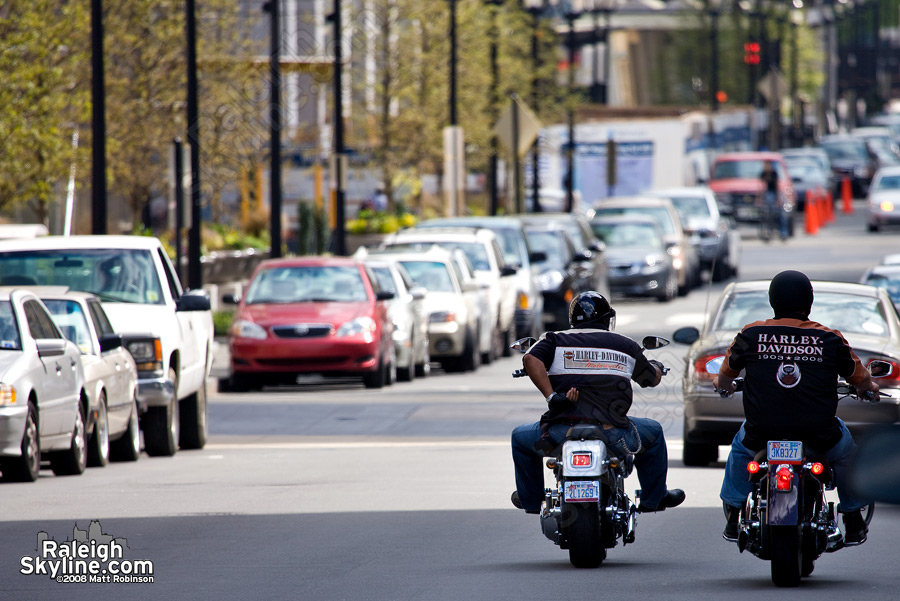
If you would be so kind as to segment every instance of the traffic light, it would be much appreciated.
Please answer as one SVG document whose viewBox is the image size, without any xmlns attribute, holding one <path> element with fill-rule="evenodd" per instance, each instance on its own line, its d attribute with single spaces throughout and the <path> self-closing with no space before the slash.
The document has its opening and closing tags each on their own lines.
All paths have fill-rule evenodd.
<svg viewBox="0 0 900 601">
<path fill-rule="evenodd" d="M 723 104 L 727 102 L 728 98 L 728 96 L 726 92 L 722 90 L 719 90 L 716 94 L 716 99 L 719 104 Z"/>
<path fill-rule="evenodd" d="M 748 42 L 744 44 L 744 62 L 749 65 L 758 65 L 760 62 L 760 44 L 757 42 Z"/>
</svg>

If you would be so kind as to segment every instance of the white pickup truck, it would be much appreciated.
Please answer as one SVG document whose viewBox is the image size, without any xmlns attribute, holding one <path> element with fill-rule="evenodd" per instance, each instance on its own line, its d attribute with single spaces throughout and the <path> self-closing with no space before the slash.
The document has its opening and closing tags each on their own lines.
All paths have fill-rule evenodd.
<svg viewBox="0 0 900 601">
<path fill-rule="evenodd" d="M 125 345 L 134 357 L 138 370 L 138 401 L 141 412 L 140 422 L 146 452 L 151 455 L 174 455 L 178 448 L 203 448 L 207 438 L 207 412 L 206 381 L 211 367 L 213 328 L 209 297 L 202 291 L 185 292 L 159 239 L 140 236 L 47 236 L 38 238 L 0 241 L 0 286 L 66 286 L 73 290 L 91 292 L 99 297 L 116 333 L 123 334 Z M 149 335 L 159 337 L 158 346 Z"/>
</svg>

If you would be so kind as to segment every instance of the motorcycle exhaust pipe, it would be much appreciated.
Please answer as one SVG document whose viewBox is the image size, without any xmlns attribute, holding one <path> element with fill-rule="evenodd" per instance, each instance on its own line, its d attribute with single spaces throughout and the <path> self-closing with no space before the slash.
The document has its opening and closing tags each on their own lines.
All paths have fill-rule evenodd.
<svg viewBox="0 0 900 601">
<path fill-rule="evenodd" d="M 561 512 L 557 507 L 541 513 L 540 519 L 542 531 L 546 538 L 547 538 L 555 544 L 559 546 L 559 539 L 558 518 Z"/>
</svg>

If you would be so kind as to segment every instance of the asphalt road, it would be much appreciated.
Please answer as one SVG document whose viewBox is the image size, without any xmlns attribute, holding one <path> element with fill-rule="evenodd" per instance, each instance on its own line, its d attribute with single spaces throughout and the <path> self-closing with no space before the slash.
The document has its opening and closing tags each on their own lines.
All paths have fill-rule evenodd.
<svg viewBox="0 0 900 601">
<path fill-rule="evenodd" d="M 514 510 L 507 499 L 514 486 L 508 439 L 512 427 L 537 418 L 543 402 L 527 380 L 509 378 L 519 359 L 505 358 L 470 375 L 441 374 L 372 392 L 355 383 L 314 384 L 242 394 L 218 394 L 210 383 L 210 442 L 203 451 L 180 452 L 173 458 L 142 457 L 136 464 L 111 464 L 77 477 L 55 477 L 46 469 L 34 484 L 0 484 L 0 600 L 62 599 L 265 599 L 402 601 L 407 600 L 506 600 L 611 596 L 666 599 L 752 599 L 771 594 L 792 599 L 896 599 L 900 589 L 897 544 L 900 534 L 900 508 L 879 505 L 867 544 L 822 557 L 813 575 L 796 590 L 774 590 L 767 564 L 719 538 L 723 521 L 718 495 L 723 463 L 706 468 L 685 468 L 680 461 L 681 418 L 680 377 L 684 347 L 673 345 L 652 354 L 674 368 L 661 387 L 638 393 L 632 412 L 660 419 L 665 427 L 670 457 L 669 485 L 685 489 L 688 500 L 678 509 L 639 517 L 636 544 L 613 549 L 598 570 L 575 570 L 566 555 L 541 535 L 536 517 Z M 855 281 L 866 267 L 897 248 L 895 234 L 866 234 L 858 211 L 812 236 L 766 245 L 747 237 L 741 279 L 768 277 L 785 268 L 802 269 L 815 278 Z M 152 561 L 154 583 L 58 583 L 46 575 L 23 574 L 23 558 L 36 555 L 39 531 L 60 542 L 73 538 L 73 528 L 88 530 L 93 519 L 104 533 L 121 540 L 122 560 Z M 618 330 L 635 338 L 649 334 L 668 336 L 679 326 L 701 324 L 707 308 L 724 286 L 718 283 L 667 304 L 627 300 L 617 302 Z"/>
</svg>

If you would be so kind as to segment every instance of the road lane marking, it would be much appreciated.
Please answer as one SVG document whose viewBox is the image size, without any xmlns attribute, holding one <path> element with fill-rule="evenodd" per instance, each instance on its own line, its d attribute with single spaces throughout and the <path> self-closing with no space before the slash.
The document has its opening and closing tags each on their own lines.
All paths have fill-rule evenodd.
<svg viewBox="0 0 900 601">
<path fill-rule="evenodd" d="M 297 442 L 283 441 L 279 442 L 215 443 L 209 443 L 205 446 L 205 450 L 243 450 L 248 449 L 267 450 L 320 449 L 324 450 L 357 449 L 406 448 L 466 448 L 489 447 L 510 447 L 510 442 L 506 440 L 494 440 L 490 441 L 369 441 L 347 442 L 334 441 L 328 442 Z M 680 454 L 683 449 L 683 442 L 679 439 L 667 440 L 667 448 L 670 454 Z M 222 456 L 215 455 L 210 458 L 219 458 Z"/>
</svg>

